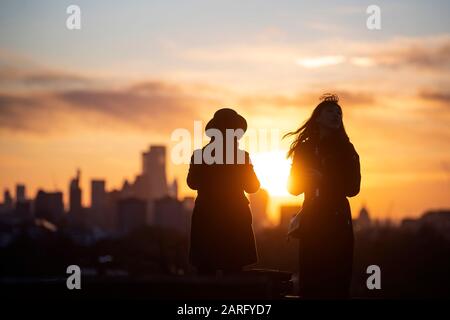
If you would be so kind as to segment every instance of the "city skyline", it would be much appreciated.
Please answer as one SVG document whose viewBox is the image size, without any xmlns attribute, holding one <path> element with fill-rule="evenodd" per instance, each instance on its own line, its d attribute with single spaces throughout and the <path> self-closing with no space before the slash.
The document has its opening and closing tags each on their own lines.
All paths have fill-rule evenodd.
<svg viewBox="0 0 450 320">
<path fill-rule="evenodd" d="M 125 234 L 146 226 L 157 226 L 171 230 L 175 230 L 183 235 L 189 234 L 190 219 L 194 205 L 194 197 L 179 198 L 177 180 L 168 183 L 166 171 L 166 146 L 160 145 L 150 145 L 148 149 L 141 152 L 141 170 L 136 173 L 134 180 L 125 180 L 121 188 L 113 189 L 106 189 L 107 179 L 88 179 L 91 187 L 89 192 L 85 192 L 80 184 L 82 177 L 82 171 L 78 168 L 68 182 L 66 190 L 52 190 L 38 189 L 36 196 L 30 195 L 26 197 L 26 184 L 17 184 L 14 196 L 8 189 L 4 191 L 4 199 L 0 206 L 0 218 L 10 223 L 39 224 L 43 222 L 47 225 L 56 230 L 61 227 L 88 230 L 99 230 L 111 234 L 118 232 Z M 268 192 L 262 189 L 255 196 L 250 198 L 250 202 L 255 211 L 253 219 L 255 230 L 261 230 L 273 226 L 267 216 L 268 202 Z M 91 200 L 87 206 L 82 203 L 83 196 Z M 91 241 L 87 232 L 83 241 Z M 64 194 L 68 201 L 64 203 L 63 198 Z"/>
</svg>

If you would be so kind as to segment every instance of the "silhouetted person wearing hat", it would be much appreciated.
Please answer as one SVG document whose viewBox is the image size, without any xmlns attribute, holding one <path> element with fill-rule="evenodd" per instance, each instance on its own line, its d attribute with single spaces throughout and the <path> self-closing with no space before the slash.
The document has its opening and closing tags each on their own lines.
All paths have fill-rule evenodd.
<svg viewBox="0 0 450 320">
<path fill-rule="evenodd" d="M 361 179 L 359 157 L 345 130 L 342 120 L 342 110 L 338 103 L 337 95 L 325 95 L 322 102 L 315 108 L 310 118 L 297 130 L 287 135 L 296 135 L 287 155 L 293 158 L 288 188 L 291 194 L 298 195 L 304 193 L 304 199 L 297 237 L 299 237 L 299 282 L 301 295 L 306 298 L 348 298 L 352 273 L 353 251 L 353 234 L 351 212 L 347 197 L 353 197 L 359 193 Z"/>
<path fill-rule="evenodd" d="M 246 120 L 232 109 L 225 108 L 217 111 L 206 127 L 206 135 L 211 137 L 211 141 L 201 149 L 195 150 L 192 156 L 187 181 L 190 188 L 198 191 L 192 218 L 190 250 L 190 261 L 198 270 L 200 274 L 214 274 L 218 269 L 226 272 L 238 272 L 245 266 L 257 262 L 257 254 L 252 224 L 252 217 L 248 200 L 243 191 L 251 193 L 258 191 L 260 185 L 259 180 L 255 174 L 248 153 L 238 148 L 238 142 L 247 128 Z"/>
</svg>

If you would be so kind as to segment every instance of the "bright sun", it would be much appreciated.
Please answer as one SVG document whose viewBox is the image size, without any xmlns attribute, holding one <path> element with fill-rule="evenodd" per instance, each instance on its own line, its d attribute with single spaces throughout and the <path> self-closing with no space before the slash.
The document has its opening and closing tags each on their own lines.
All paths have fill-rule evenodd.
<svg viewBox="0 0 450 320">
<path fill-rule="evenodd" d="M 252 162 L 254 166 L 254 169 L 261 183 L 261 187 L 267 190 L 271 196 L 285 196 L 289 195 L 286 188 L 290 169 L 290 160 L 286 159 L 286 154 L 282 151 L 270 151 L 272 152 L 256 153 L 251 155 Z"/>
</svg>

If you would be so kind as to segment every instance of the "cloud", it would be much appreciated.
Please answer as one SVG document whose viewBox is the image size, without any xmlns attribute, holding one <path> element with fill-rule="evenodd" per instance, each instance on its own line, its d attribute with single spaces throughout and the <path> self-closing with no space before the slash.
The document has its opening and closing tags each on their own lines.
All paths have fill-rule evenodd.
<svg viewBox="0 0 450 320">
<path fill-rule="evenodd" d="M 301 92 L 295 95 L 256 95 L 243 97 L 239 100 L 239 104 L 248 108 L 257 109 L 263 106 L 278 109 L 278 108 L 299 107 L 304 107 L 309 109 L 321 102 L 320 97 L 328 91 L 308 91 L 306 92 Z M 332 90 L 331 92 L 339 96 L 340 101 L 338 102 L 345 107 L 368 106 L 375 104 L 377 102 L 376 98 L 372 93 L 363 91 L 339 90 Z"/>
<path fill-rule="evenodd" d="M 294 65 L 308 69 L 314 73 L 315 69 L 336 66 L 343 68 L 354 66 L 363 68 L 372 67 L 382 67 L 388 70 L 395 70 L 402 68 L 424 71 L 432 70 L 438 72 L 450 68 L 450 35 L 438 35 L 440 36 L 392 38 L 380 42 L 353 41 L 337 38 L 314 41 L 307 46 L 294 43 L 271 41 L 246 43 L 188 48 L 177 48 L 178 58 L 193 63 L 198 63 L 216 68 L 233 69 L 238 74 L 244 64 L 246 68 L 257 67 L 263 70 L 269 66 L 276 66 L 276 70 L 290 68 Z"/>
<path fill-rule="evenodd" d="M 305 58 L 300 58 L 296 61 L 298 65 L 307 68 L 314 68 L 348 64 L 360 67 L 372 67 L 377 66 L 391 69 L 408 68 L 413 68 L 423 70 L 432 70 L 437 71 L 450 68 L 450 36 L 437 36 L 426 38 L 403 38 L 386 41 L 380 44 L 352 42 L 347 43 L 346 47 L 340 54 L 326 55 L 327 50 L 322 50 L 322 54 Z M 334 45 L 339 48 L 338 42 Z"/>
<path fill-rule="evenodd" d="M 297 59 L 296 63 L 299 65 L 306 68 L 315 68 L 324 67 L 341 64 L 341 63 L 345 62 L 346 58 L 343 56 L 337 55 L 339 56 L 323 56 Z"/>
<path fill-rule="evenodd" d="M 8 94 L 0 94 L 0 129 L 6 129 L 11 131 L 15 131 L 35 133 L 47 133 L 51 131 L 50 123 L 58 123 L 51 120 L 56 120 L 55 115 L 50 106 L 52 105 L 52 100 L 51 96 L 45 95 L 37 95 L 32 96 L 28 95 Z"/>
<path fill-rule="evenodd" d="M 98 81 L 85 76 L 69 72 L 41 69 L 25 69 L 8 66 L 0 67 L 0 84 L 4 90 L 20 92 L 18 91 L 43 90 L 65 90 L 69 88 L 85 88 L 93 85 Z"/>
<path fill-rule="evenodd" d="M 75 72 L 44 67 L 23 56 L 5 51 L 0 49 L 0 84 L 4 91 L 6 87 L 9 91 L 22 91 L 37 90 L 77 88 L 92 86 L 94 82 L 98 82 L 98 79 L 93 79 Z"/>
<path fill-rule="evenodd" d="M 375 65 L 387 67 L 396 69 L 402 67 L 410 67 L 428 70 L 440 70 L 450 68 L 450 36 L 446 35 L 436 37 L 420 38 L 395 39 L 389 42 L 371 49 L 372 53 L 365 57 L 367 60 Z"/>
<path fill-rule="evenodd" d="M 15 94 L 0 94 L 0 129 L 37 133 L 62 132 L 82 126 L 86 126 L 94 129 L 109 128 L 124 128 L 128 130 L 138 130 L 162 132 L 168 132 L 178 127 L 191 127 L 194 120 L 205 120 L 218 108 L 229 104 L 221 100 L 219 90 L 216 98 L 212 98 L 211 89 L 207 85 L 202 92 L 202 86 L 197 85 L 193 87 L 155 81 L 136 83 L 120 89 L 89 90 L 89 89 L 55 91 L 41 93 Z M 236 93 L 230 93 L 235 106 L 250 113 L 261 112 L 273 112 L 279 108 L 300 107 L 311 108 L 320 102 L 319 98 L 325 92 L 306 92 L 293 95 L 240 95 Z M 355 92 L 343 90 L 337 90 L 341 103 L 344 107 L 365 106 L 375 103 L 375 98 L 372 94 L 365 92 Z"/>
<path fill-rule="evenodd" d="M 185 126 L 192 121 L 201 118 L 201 112 L 218 106 L 217 102 L 207 97 L 190 93 L 186 93 L 182 86 L 171 85 L 161 82 L 154 81 L 136 84 L 122 89 L 112 89 L 92 90 L 86 89 L 54 91 L 48 91 L 44 93 L 10 94 L 0 93 L 0 128 L 12 131 L 20 131 L 36 133 L 58 132 L 68 130 L 74 126 L 87 126 L 93 128 L 109 127 L 114 128 L 126 128 L 130 130 L 137 130 L 165 132 L 174 128 Z"/>
<path fill-rule="evenodd" d="M 68 86 L 77 85 L 82 85 L 86 86 L 92 82 L 88 77 L 84 77 L 76 74 L 60 72 L 40 72 L 27 74 L 22 76 L 20 80 L 25 84 L 31 85 L 42 86 L 48 86 L 64 88 Z"/>
<path fill-rule="evenodd" d="M 446 91 L 442 91 L 426 89 L 419 92 L 419 98 L 429 101 L 434 102 L 440 103 L 445 105 L 450 106 L 450 92 Z"/>
</svg>

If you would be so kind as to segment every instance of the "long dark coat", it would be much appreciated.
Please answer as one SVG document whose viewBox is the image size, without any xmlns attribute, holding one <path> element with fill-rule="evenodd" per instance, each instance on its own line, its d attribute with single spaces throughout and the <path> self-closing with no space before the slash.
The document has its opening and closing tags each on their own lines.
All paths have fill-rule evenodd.
<svg viewBox="0 0 450 320">
<path fill-rule="evenodd" d="M 192 216 L 190 246 L 190 261 L 194 266 L 213 269 L 241 268 L 242 267 L 257 262 L 257 254 L 254 235 L 252 227 L 252 217 L 248 200 L 243 191 L 250 193 L 258 191 L 260 185 L 251 165 L 249 155 L 245 151 L 246 164 L 194 164 L 194 153 L 202 153 L 204 149 L 194 151 L 191 161 L 187 181 L 190 188 L 198 191 Z"/>
<path fill-rule="evenodd" d="M 353 146 L 347 138 L 328 137 L 323 139 L 309 139 L 300 143 L 294 153 L 290 176 L 289 187 L 290 192 L 297 195 L 304 192 L 305 196 L 300 224 L 299 255 L 299 277 L 301 296 L 314 298 L 326 297 L 333 298 L 347 298 L 349 294 L 352 273 L 353 253 L 353 232 L 350 205 L 347 198 L 359 194 L 361 179 L 359 157 Z M 308 176 L 304 174 L 306 168 L 313 168 L 322 172 L 323 178 L 316 184 L 308 180 Z"/>
</svg>

